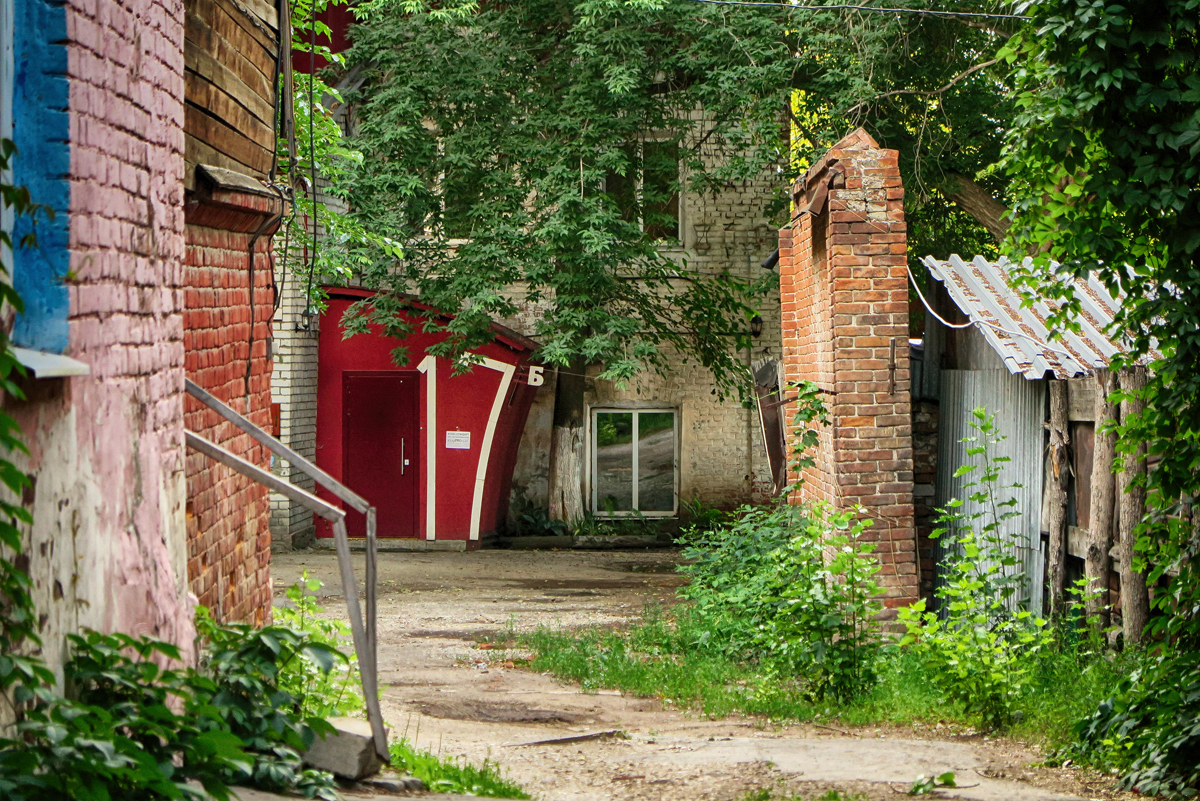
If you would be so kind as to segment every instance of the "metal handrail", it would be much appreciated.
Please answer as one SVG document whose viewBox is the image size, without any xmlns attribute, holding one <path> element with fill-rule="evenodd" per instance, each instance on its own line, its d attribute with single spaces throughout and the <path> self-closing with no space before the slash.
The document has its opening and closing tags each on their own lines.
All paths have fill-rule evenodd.
<svg viewBox="0 0 1200 801">
<path fill-rule="evenodd" d="M 191 431 L 185 431 L 187 445 L 299 504 L 332 523 L 341 577 L 370 725 L 377 754 L 386 762 L 389 757 L 378 692 L 376 619 L 377 607 L 377 566 L 376 511 L 367 501 L 189 379 L 184 383 L 187 393 L 206 405 L 279 457 L 300 470 L 355 510 L 366 514 L 367 525 L 365 593 L 366 597 L 366 623 L 360 608 L 345 523 L 345 511 L 235 455 Z"/>
</svg>

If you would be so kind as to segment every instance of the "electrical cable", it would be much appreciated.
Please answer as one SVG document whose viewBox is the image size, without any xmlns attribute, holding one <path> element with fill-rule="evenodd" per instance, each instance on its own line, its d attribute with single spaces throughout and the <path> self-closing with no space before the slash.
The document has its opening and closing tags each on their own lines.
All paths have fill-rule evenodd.
<svg viewBox="0 0 1200 801">
<path fill-rule="evenodd" d="M 273 87 L 274 110 L 272 125 L 272 138 L 270 144 L 272 155 L 271 165 L 268 172 L 268 185 L 280 194 L 280 207 L 277 213 L 263 220 L 251 236 L 248 247 L 248 267 L 247 271 L 249 320 L 248 347 L 244 384 L 247 413 L 250 409 L 251 382 L 253 365 L 253 348 L 255 341 L 255 282 L 257 243 L 264 233 L 272 226 L 277 224 L 285 212 L 286 204 L 282 190 L 276 183 L 278 164 L 278 151 L 277 147 L 280 119 L 281 101 L 280 76 L 284 47 L 283 37 L 280 36 L 273 72 Z M 274 285 L 274 269 L 272 265 L 271 273 L 272 285 Z M 277 3 L 277 11 L 279 11 L 282 3 Z M 275 307 L 273 298 L 273 312 Z"/>
<path fill-rule="evenodd" d="M 318 213 L 319 201 L 317 195 L 314 122 L 315 114 L 315 86 L 316 16 L 316 0 L 309 0 L 312 4 L 310 19 L 310 62 L 309 85 L 309 136 L 310 180 L 309 193 L 312 203 L 313 243 L 306 288 L 306 304 L 303 317 L 305 329 L 311 329 L 312 299 L 312 284 L 316 265 L 318 241 Z"/>
<path fill-rule="evenodd" d="M 1011 330 L 989 322 L 976 319 L 968 312 L 969 322 L 962 324 L 950 323 L 940 316 L 931 306 L 923 295 L 911 269 L 906 264 L 906 269 L 911 282 L 918 297 L 929 314 L 942 324 L 953 329 L 964 329 L 975 325 L 988 327 L 1011 336 L 1028 339 L 1036 343 L 1045 350 L 1065 356 L 1074 360 L 1079 360 L 1077 356 L 1067 351 L 1053 347 L 1047 342 L 1023 332 Z"/>
<path fill-rule="evenodd" d="M 1001 14 L 982 12 L 964 12 L 921 9 L 851 5 L 803 5 L 784 3 L 762 2 L 754 2 L 750 0 L 690 0 L 694 2 L 717 5 L 782 8 L 815 12 L 824 11 L 847 10 L 881 13 L 905 13 L 926 16 L 984 18 L 991 19 L 1008 19 L 1026 21 L 1033 18 L 1025 15 Z"/>
</svg>

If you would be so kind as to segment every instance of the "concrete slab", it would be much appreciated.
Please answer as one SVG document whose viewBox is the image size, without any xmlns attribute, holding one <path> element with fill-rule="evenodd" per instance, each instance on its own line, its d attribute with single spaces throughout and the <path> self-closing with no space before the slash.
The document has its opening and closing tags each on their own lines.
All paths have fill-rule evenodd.
<svg viewBox="0 0 1200 801">
<path fill-rule="evenodd" d="M 769 763 L 782 772 L 796 775 L 806 781 L 833 783 L 859 781 L 910 785 L 918 775 L 934 776 L 953 771 L 960 787 L 944 790 L 945 796 L 984 801 L 1084 801 L 1077 796 L 1064 795 L 1023 784 L 992 779 L 977 772 L 986 762 L 971 744 L 924 740 L 880 739 L 840 737 L 827 739 L 808 738 L 804 739 L 731 738 L 713 741 L 695 738 L 659 739 L 656 743 L 662 750 L 639 757 L 639 763 L 654 762 L 694 766 L 737 763 Z"/>
</svg>

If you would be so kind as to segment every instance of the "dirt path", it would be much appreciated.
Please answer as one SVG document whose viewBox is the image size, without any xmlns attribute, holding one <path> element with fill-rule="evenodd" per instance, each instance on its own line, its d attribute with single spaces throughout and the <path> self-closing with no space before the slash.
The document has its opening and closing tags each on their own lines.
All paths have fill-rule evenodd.
<svg viewBox="0 0 1200 801">
<path fill-rule="evenodd" d="M 519 631 L 545 625 L 568 627 L 622 622 L 638 616 L 647 601 L 670 598 L 680 580 L 673 572 L 674 552 L 542 552 L 486 551 L 464 553 L 387 553 L 380 559 L 379 660 L 384 715 L 394 732 L 436 752 L 496 761 L 534 796 L 545 801 L 741 799 L 747 792 L 769 787 L 814 798 L 834 788 L 850 798 L 894 799 L 907 790 L 916 776 L 954 771 L 962 788 L 949 797 L 1022 801 L 1070 798 L 1116 798 L 1103 780 L 1070 770 L 1032 767 L 1036 753 L 1007 741 L 937 739 L 934 731 L 863 729 L 842 734 L 806 725 L 774 726 L 750 717 L 714 721 L 669 709 L 657 701 L 626 697 L 610 690 L 590 695 L 545 675 L 503 667 L 505 654 L 476 648 L 477 643 L 511 625 Z M 343 615 L 335 557 L 328 551 L 275 554 L 273 568 L 277 602 L 305 568 L 325 583 L 323 603 L 330 615 Z M 519 746 L 515 744 L 613 729 L 624 731 L 626 737 L 559 745 Z"/>
</svg>

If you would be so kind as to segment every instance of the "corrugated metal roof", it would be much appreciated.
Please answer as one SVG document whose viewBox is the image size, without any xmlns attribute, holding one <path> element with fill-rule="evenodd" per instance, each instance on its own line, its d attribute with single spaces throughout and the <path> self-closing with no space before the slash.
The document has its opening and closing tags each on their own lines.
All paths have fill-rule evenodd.
<svg viewBox="0 0 1200 801">
<path fill-rule="evenodd" d="M 1039 380 L 1049 370 L 1059 379 L 1074 377 L 1108 365 L 1113 355 L 1120 350 L 1104 333 L 1119 308 L 1119 302 L 1091 275 L 1087 281 L 1076 280 L 1076 292 L 1081 304 L 1080 332 L 1064 331 L 1059 339 L 1051 341 L 1047 321 L 1056 307 L 1038 297 L 1031 305 L 1024 305 L 1028 291 L 1014 288 L 1005 269 L 1012 264 L 1006 261 L 993 262 L 979 256 L 968 262 L 953 254 L 947 261 L 926 257 L 922 260 L 935 278 L 943 283 L 957 306 L 977 327 L 1011 372 Z"/>
</svg>

